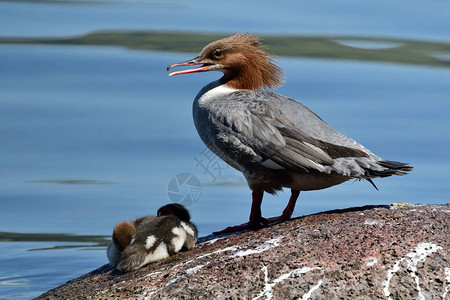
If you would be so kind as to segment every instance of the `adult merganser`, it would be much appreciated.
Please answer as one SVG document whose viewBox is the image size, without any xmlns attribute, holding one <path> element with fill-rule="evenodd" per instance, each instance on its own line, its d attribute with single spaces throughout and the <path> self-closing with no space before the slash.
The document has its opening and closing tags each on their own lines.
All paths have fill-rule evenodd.
<svg viewBox="0 0 450 300">
<path fill-rule="evenodd" d="M 176 204 L 169 204 L 162 207 L 158 210 L 158 216 L 149 216 L 140 218 L 130 221 L 119 222 L 114 228 L 112 241 L 107 251 L 107 255 L 109 260 L 112 265 L 122 272 L 126 272 L 140 268 L 151 262 L 163 259 L 178 252 L 183 249 L 191 249 L 196 244 L 198 231 L 195 225 L 190 222 L 190 217 L 189 213 L 182 205 Z"/>
<path fill-rule="evenodd" d="M 258 39 L 252 35 L 239 33 L 208 44 L 194 59 L 181 63 L 170 65 L 167 69 L 181 66 L 202 65 L 199 67 L 170 73 L 169 76 L 208 71 L 221 71 L 224 75 L 220 79 L 205 86 L 197 95 L 193 104 L 193 113 L 195 126 L 202 140 L 212 151 L 226 162 L 243 173 L 252 192 L 252 204 L 249 222 L 244 224 L 227 228 L 217 234 L 261 227 L 271 222 L 285 220 L 290 218 L 300 191 L 324 189 L 344 182 L 350 179 L 366 179 L 375 186 L 370 178 L 404 175 L 413 168 L 407 163 L 383 160 L 355 141 L 333 129 L 318 116 L 302 103 L 274 92 L 263 90 L 267 88 L 276 88 L 282 84 L 283 72 L 262 48 Z M 285 187 L 291 188 L 291 197 L 281 216 L 268 219 L 262 217 L 260 207 L 264 191 L 273 194 Z"/>
</svg>

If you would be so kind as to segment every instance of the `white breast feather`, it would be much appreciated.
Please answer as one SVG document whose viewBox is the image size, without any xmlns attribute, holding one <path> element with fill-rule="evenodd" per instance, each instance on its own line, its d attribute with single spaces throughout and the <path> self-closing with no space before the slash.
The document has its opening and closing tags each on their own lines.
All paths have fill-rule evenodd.
<svg viewBox="0 0 450 300">
<path fill-rule="evenodd" d="M 163 242 L 161 242 L 155 250 L 147 255 L 143 263 L 135 269 L 138 269 L 148 264 L 148 263 L 163 259 L 169 257 L 169 254 L 167 250 L 167 245 Z"/>
<path fill-rule="evenodd" d="M 174 247 L 174 251 L 176 252 L 180 251 L 184 244 L 186 240 L 186 232 L 183 227 L 175 227 L 172 229 L 172 233 L 175 235 L 174 237 L 171 241 L 171 243 Z"/>
<path fill-rule="evenodd" d="M 151 235 L 147 237 L 145 246 L 148 250 L 149 249 L 153 246 L 156 241 L 156 237 L 152 235 Z"/>
<path fill-rule="evenodd" d="M 182 221 L 181 224 L 186 232 L 188 234 L 195 237 L 195 235 L 194 231 L 187 223 Z"/>
<path fill-rule="evenodd" d="M 200 104 L 205 103 L 217 97 L 223 96 L 234 92 L 238 90 L 231 88 L 224 84 L 222 84 L 218 81 L 214 81 L 207 85 L 200 91 L 196 97 L 196 98 Z"/>
</svg>

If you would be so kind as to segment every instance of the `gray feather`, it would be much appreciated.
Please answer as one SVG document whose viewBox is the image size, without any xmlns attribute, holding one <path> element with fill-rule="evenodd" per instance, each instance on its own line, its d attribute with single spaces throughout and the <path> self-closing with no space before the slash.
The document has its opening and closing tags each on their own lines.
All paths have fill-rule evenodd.
<svg viewBox="0 0 450 300">
<path fill-rule="evenodd" d="M 261 173 L 261 168 L 273 166 L 270 172 L 282 170 L 303 173 L 319 173 L 329 175 L 335 174 L 343 179 L 332 179 L 330 184 L 336 184 L 351 178 L 357 178 L 361 179 L 403 174 L 412 168 L 407 164 L 388 162 L 383 160 L 352 139 L 335 130 L 304 105 L 290 98 L 268 91 L 238 91 L 221 94 L 216 97 L 208 96 L 207 101 L 201 101 L 202 93 L 197 96 L 193 108 L 195 124 L 201 138 L 210 149 L 232 166 L 244 172 L 250 186 L 272 184 L 278 188 L 281 184 L 274 182 L 278 176 L 266 172 Z M 307 183 L 307 189 L 313 189 L 314 181 Z M 322 188 L 327 185 L 321 182 L 317 188 Z M 273 192 L 273 188 L 265 187 L 266 191 Z M 272 176 L 272 181 L 266 178 Z"/>
</svg>

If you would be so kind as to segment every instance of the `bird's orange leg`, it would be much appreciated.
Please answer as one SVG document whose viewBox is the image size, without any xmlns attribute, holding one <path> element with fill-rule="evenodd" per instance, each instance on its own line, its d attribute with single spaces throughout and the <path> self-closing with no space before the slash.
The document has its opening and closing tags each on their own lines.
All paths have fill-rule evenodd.
<svg viewBox="0 0 450 300">
<path fill-rule="evenodd" d="M 266 220 L 270 223 L 280 221 L 284 221 L 290 219 L 294 210 L 296 203 L 300 193 L 300 191 L 298 190 L 291 189 L 291 195 L 288 203 L 281 216 L 275 217 L 273 217 Z"/>
<path fill-rule="evenodd" d="M 252 196 L 252 203 L 250 215 L 249 222 L 240 225 L 229 227 L 221 231 L 213 232 L 214 235 L 218 235 L 226 233 L 230 233 L 250 229 L 257 229 L 262 227 L 268 225 L 267 219 L 262 218 L 261 209 L 261 205 L 263 197 L 264 191 L 253 191 Z"/>
</svg>

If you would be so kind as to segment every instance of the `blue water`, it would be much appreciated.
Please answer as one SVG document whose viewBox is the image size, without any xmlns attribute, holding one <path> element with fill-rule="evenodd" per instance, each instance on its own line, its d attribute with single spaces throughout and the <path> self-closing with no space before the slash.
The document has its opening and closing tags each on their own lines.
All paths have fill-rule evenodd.
<svg viewBox="0 0 450 300">
<path fill-rule="evenodd" d="M 118 221 L 155 213 L 159 207 L 169 202 L 168 192 L 170 180 L 179 173 L 191 173 L 202 182 L 201 192 L 189 208 L 201 235 L 246 221 L 250 206 L 250 193 L 241 175 L 217 159 L 209 157 L 194 128 L 191 113 L 192 100 L 202 86 L 220 76 L 217 72 L 168 77 L 165 69 L 167 65 L 193 57 L 195 53 L 146 52 L 114 47 L 11 45 L 0 45 L 0 232 L 59 233 L 109 236 L 114 225 Z M 416 168 L 409 176 L 375 180 L 380 192 L 366 182 L 349 182 L 326 190 L 302 193 L 295 216 L 344 207 L 397 202 L 424 203 L 447 203 L 450 190 L 449 159 L 450 133 L 450 73 L 448 68 L 381 63 L 281 57 L 276 59 L 286 72 L 287 80 L 279 92 L 302 101 L 338 130 L 352 137 L 383 158 L 411 163 Z M 221 33 L 238 31 L 275 34 L 354 35 L 414 38 L 421 40 L 449 41 L 448 1 L 408 1 L 364 3 L 358 1 L 324 2 L 295 1 L 275 7 L 250 0 L 248 9 L 235 9 L 241 2 L 226 1 L 213 6 L 205 1 L 188 4 L 178 0 L 168 4 L 139 1 L 95 1 L 91 4 L 55 2 L 4 2 L 0 3 L 0 36 L 43 36 L 54 37 L 83 34 L 102 29 L 136 29 L 192 31 Z M 105 248 L 85 243 L 49 242 L 4 242 L 0 243 L 0 298 L 30 298 L 106 263 Z M 263 215 L 274 216 L 282 212 L 288 196 L 286 192 L 274 197 L 265 196 Z M 197 164 L 199 159 L 210 166 L 206 170 Z M 185 186 L 179 194 L 188 193 Z"/>
</svg>

